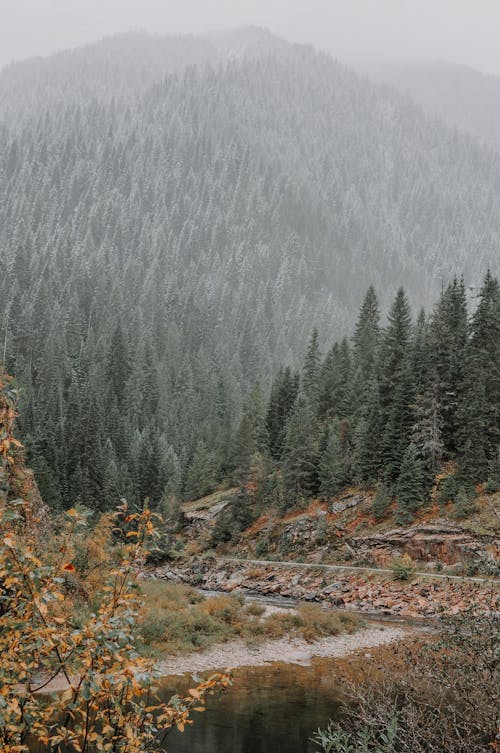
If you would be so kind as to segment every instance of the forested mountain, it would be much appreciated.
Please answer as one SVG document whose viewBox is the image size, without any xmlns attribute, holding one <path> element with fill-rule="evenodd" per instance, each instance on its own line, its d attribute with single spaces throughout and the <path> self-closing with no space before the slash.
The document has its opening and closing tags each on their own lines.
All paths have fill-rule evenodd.
<svg viewBox="0 0 500 753">
<path fill-rule="evenodd" d="M 243 30 L 233 35 L 175 39 L 127 34 L 81 50 L 6 68 L 0 79 L 0 330 L 2 358 L 23 389 L 21 431 L 44 496 L 55 505 L 79 500 L 93 506 L 111 503 L 121 494 L 133 501 L 186 485 L 194 452 L 207 455 L 215 474 L 225 472 L 243 401 L 258 380 L 265 395 L 279 363 L 298 364 L 313 326 L 319 327 L 326 345 L 347 332 L 367 286 L 376 285 L 384 308 L 402 283 L 414 305 L 430 304 L 443 282 L 461 273 L 470 285 L 478 284 L 488 266 L 499 269 L 500 201 L 500 161 L 465 137 L 428 120 L 404 98 L 372 85 L 311 48 L 287 45 L 259 30 Z"/>
<path fill-rule="evenodd" d="M 376 81 L 385 82 L 408 94 L 431 116 L 438 117 L 451 126 L 468 132 L 481 143 L 490 148 L 500 151 L 500 77 L 486 74 L 464 66 L 444 63 L 416 62 L 414 63 L 388 63 L 383 65 L 375 63 L 369 66 L 365 66 L 367 74 Z"/>
</svg>

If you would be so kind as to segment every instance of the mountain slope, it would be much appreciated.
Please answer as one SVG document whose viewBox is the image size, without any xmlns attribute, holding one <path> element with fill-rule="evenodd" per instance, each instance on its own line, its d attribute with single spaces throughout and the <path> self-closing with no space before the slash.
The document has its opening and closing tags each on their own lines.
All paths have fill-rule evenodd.
<svg viewBox="0 0 500 753">
<path fill-rule="evenodd" d="M 488 265 L 498 270 L 500 168 L 498 162 L 468 139 L 428 121 L 409 102 L 370 84 L 312 49 L 277 42 L 262 32 L 253 30 L 209 38 L 209 47 L 230 58 L 223 66 L 194 68 L 165 76 L 169 55 L 177 67 L 211 58 L 207 40 L 150 38 L 144 35 L 112 39 L 73 53 L 8 68 L 2 73 L 0 116 L 0 322 L 7 363 L 24 387 L 22 428 L 44 495 L 59 502 L 79 497 L 94 505 L 122 494 L 132 499 L 149 494 L 158 499 L 169 478 L 179 478 L 200 439 L 224 459 L 243 396 L 257 379 L 267 388 L 277 362 L 298 362 L 312 327 L 317 325 L 330 341 L 346 332 L 368 283 L 375 283 L 385 304 L 402 283 L 416 305 L 429 304 L 443 281 L 458 273 L 475 285 Z M 143 51 L 135 57 L 131 76 L 131 45 Z M 45 76 L 44 88 L 38 88 L 38 70 Z"/>
<path fill-rule="evenodd" d="M 61 52 L 45 58 L 33 58 L 6 66 L 0 73 L 0 109 L 4 112 L 9 111 L 17 117 L 31 115 L 35 112 L 44 111 L 49 106 L 95 100 L 106 103 L 113 99 L 138 97 L 154 84 L 170 73 L 182 75 L 187 66 L 197 66 L 202 69 L 209 65 L 216 68 L 230 60 L 252 60 L 275 54 L 286 56 L 294 48 L 265 30 L 255 27 L 245 27 L 229 32 L 221 32 L 203 36 L 184 35 L 180 36 L 156 35 L 144 32 L 121 34 L 78 48 Z"/>
<path fill-rule="evenodd" d="M 500 76 L 488 75 L 464 66 L 441 63 L 425 63 L 390 64 L 370 66 L 369 75 L 377 81 L 386 82 L 407 93 L 431 116 L 438 116 L 446 123 L 469 133 L 481 143 L 496 150 L 500 150 Z"/>
</svg>

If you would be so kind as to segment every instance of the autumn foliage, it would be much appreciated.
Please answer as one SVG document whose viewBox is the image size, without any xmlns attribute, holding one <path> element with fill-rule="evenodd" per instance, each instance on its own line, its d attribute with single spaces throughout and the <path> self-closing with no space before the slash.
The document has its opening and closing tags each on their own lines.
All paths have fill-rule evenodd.
<svg viewBox="0 0 500 753">
<path fill-rule="evenodd" d="M 35 747 L 64 753 L 137 752 L 158 749 L 169 728 L 176 727 L 181 730 L 191 722 L 191 711 L 203 711 L 206 696 L 229 683 L 228 677 L 216 674 L 189 691 L 186 697 L 174 697 L 166 704 L 157 697 L 155 685 L 157 678 L 152 662 L 141 657 L 135 647 L 135 626 L 140 605 L 134 583 L 147 552 L 148 542 L 155 537 L 154 515 L 147 509 L 130 514 L 124 502 L 113 517 L 113 534 L 118 541 L 116 562 L 101 584 L 93 580 L 92 610 L 71 609 L 79 599 L 77 566 L 69 558 L 72 536 L 78 539 L 78 530 L 85 522 L 75 509 L 66 513 L 62 533 L 53 532 L 51 542 L 41 541 L 33 528 L 26 525 L 27 499 L 12 498 L 13 480 L 22 462 L 21 447 L 12 434 L 15 415 L 15 393 L 5 375 L 0 374 L 0 656 L 0 748 L 3 753 L 21 753 Z"/>
</svg>

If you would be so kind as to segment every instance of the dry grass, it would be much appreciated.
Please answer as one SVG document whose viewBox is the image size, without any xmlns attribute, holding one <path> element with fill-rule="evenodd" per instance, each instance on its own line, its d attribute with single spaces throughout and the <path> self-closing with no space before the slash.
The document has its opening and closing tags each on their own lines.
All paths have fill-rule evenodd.
<svg viewBox="0 0 500 753">
<path fill-rule="evenodd" d="M 154 656 L 169 654 L 186 653 L 238 638 L 253 642 L 281 637 L 292 634 L 311 642 L 320 638 L 354 630 L 356 626 L 356 618 L 351 615 L 325 610 L 318 605 L 310 604 L 301 605 L 298 609 L 266 615 L 266 607 L 256 602 L 245 603 L 241 596 L 231 595 L 219 595 L 215 597 L 207 597 L 192 587 L 161 581 L 146 581 L 141 586 L 144 603 L 139 624 L 140 642 L 145 653 Z"/>
</svg>

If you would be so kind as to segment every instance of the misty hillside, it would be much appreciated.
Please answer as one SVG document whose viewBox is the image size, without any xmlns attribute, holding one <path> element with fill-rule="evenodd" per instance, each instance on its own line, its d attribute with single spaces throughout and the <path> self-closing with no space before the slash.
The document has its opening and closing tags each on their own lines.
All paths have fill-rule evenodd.
<svg viewBox="0 0 500 753">
<path fill-rule="evenodd" d="M 108 101 L 139 96 L 167 74 L 181 73 L 189 66 L 197 66 L 202 69 L 208 66 L 216 68 L 230 60 L 251 60 L 278 53 L 283 56 L 292 54 L 293 47 L 264 29 L 249 27 L 202 36 L 186 35 L 178 36 L 156 35 L 144 32 L 120 34 L 86 46 L 61 52 L 45 58 L 34 58 L 7 66 L 0 73 L 0 106 L 4 112 L 9 111 L 18 117 L 64 103 L 79 103 L 90 100 Z"/>
<path fill-rule="evenodd" d="M 370 67 L 369 75 L 376 80 L 386 82 L 407 93 L 432 116 L 437 116 L 451 126 L 467 131 L 480 142 L 489 147 L 500 151 L 500 76 L 488 75 L 464 66 L 441 63 L 423 63 L 374 65 Z"/>
<path fill-rule="evenodd" d="M 347 332 L 367 287 L 373 282 L 385 306 L 402 283 L 415 306 L 431 304 L 444 281 L 463 273 L 468 284 L 477 285 L 487 267 L 499 270 L 500 163 L 469 139 L 428 120 L 405 99 L 370 84 L 311 48 L 287 45 L 255 29 L 197 39 L 124 35 L 73 52 L 7 67 L 0 76 L 0 334 L 6 362 L 23 388 L 21 428 L 44 495 L 55 504 L 78 497 L 92 505 L 120 493 L 130 497 L 160 493 L 168 478 L 182 474 L 199 439 L 224 458 L 244 395 L 258 379 L 266 392 L 277 363 L 298 363 L 314 325 L 329 342 Z"/>
</svg>

